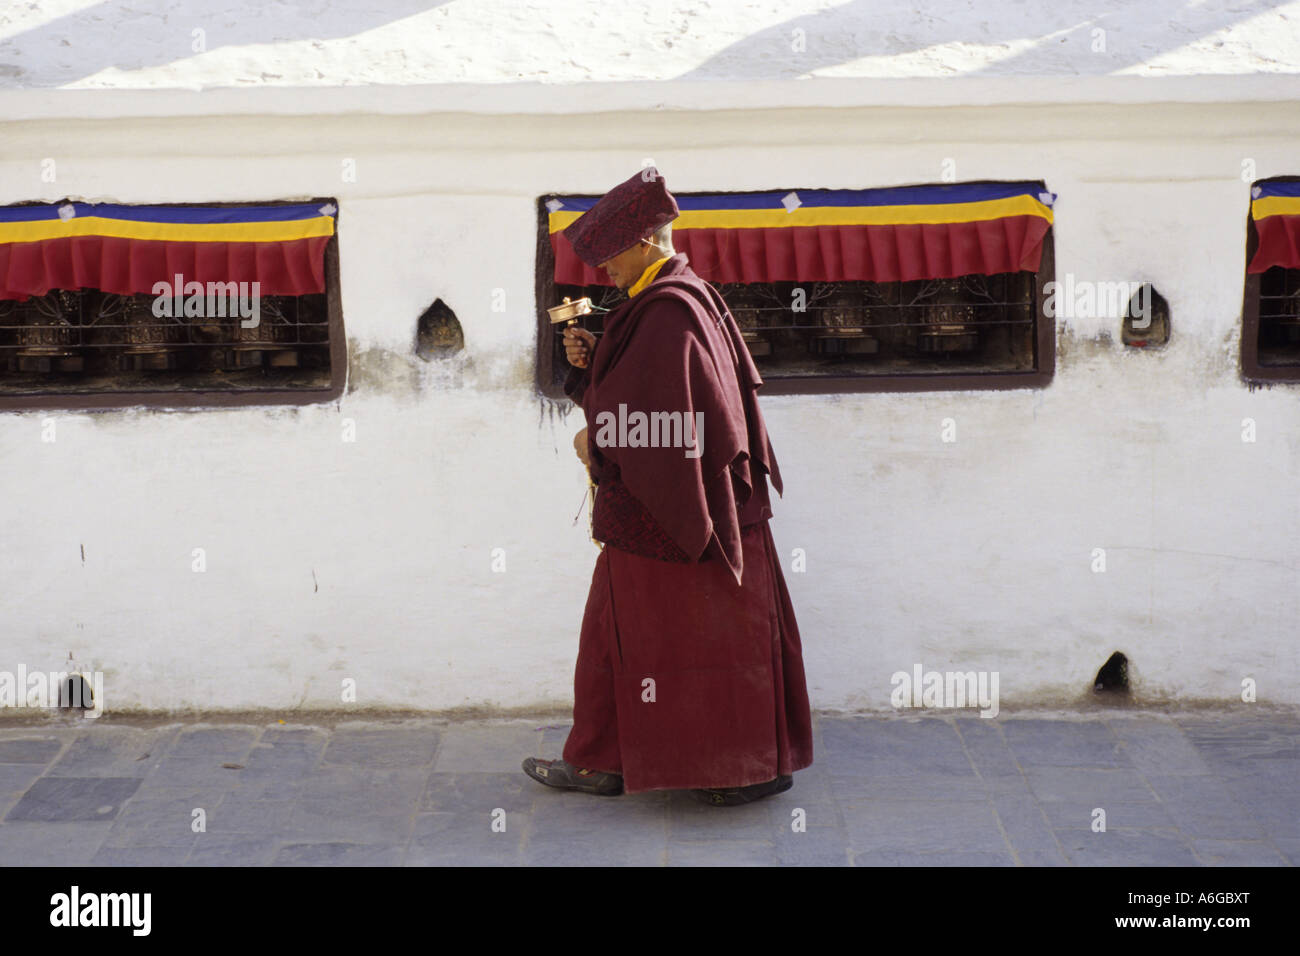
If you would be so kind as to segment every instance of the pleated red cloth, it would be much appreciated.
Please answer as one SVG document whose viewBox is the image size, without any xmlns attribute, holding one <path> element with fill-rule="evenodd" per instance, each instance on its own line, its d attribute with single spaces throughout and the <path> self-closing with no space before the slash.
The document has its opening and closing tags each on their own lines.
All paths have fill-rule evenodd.
<svg viewBox="0 0 1300 956">
<path fill-rule="evenodd" d="M 330 236 L 321 236 L 275 242 L 189 242 L 133 239 L 115 237 L 79 236 L 28 242 L 0 243 L 0 299 L 21 299 L 45 294 L 52 289 L 95 289 L 118 294 L 152 294 L 155 282 L 172 282 L 175 275 L 181 274 L 185 282 L 258 282 L 261 295 L 300 295 L 325 292 L 324 252 Z"/>
<path fill-rule="evenodd" d="M 1258 244 L 1248 268 L 1249 273 L 1261 273 L 1274 266 L 1290 269 L 1300 269 L 1300 216 L 1274 215 L 1256 221 Z"/>
<path fill-rule="evenodd" d="M 790 227 L 675 230 L 672 238 L 676 250 L 687 255 L 695 272 L 705 280 L 720 283 L 747 283 L 789 281 L 859 281 L 888 282 L 1039 270 L 1043 242 L 1051 223 L 1039 216 L 1026 215 L 979 221 L 938 224 L 799 226 Z M 556 266 L 555 281 L 562 284 L 610 285 L 608 274 L 584 264 L 558 232 L 551 235 Z"/>
</svg>

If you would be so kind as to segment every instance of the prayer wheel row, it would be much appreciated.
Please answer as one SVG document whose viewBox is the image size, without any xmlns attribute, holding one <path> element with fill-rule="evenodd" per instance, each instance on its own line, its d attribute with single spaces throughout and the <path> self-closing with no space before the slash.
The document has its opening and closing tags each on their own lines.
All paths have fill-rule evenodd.
<svg viewBox="0 0 1300 956">
<path fill-rule="evenodd" d="M 0 345 L 10 346 L 10 369 L 29 371 L 81 371 L 85 355 L 106 350 L 116 354 L 120 369 L 154 370 L 175 368 L 178 354 L 183 348 L 201 345 L 224 347 L 228 352 L 225 363 L 233 368 L 262 363 L 262 352 L 270 350 L 272 365 L 297 365 L 293 348 L 298 342 L 298 328 L 284 320 L 283 311 L 273 300 L 261 301 L 258 325 L 244 328 L 238 315 L 214 318 L 157 316 L 154 312 L 152 296 L 104 294 L 93 299 L 91 309 L 83 312 L 79 293 L 57 290 L 20 302 L 0 302 Z"/>
</svg>

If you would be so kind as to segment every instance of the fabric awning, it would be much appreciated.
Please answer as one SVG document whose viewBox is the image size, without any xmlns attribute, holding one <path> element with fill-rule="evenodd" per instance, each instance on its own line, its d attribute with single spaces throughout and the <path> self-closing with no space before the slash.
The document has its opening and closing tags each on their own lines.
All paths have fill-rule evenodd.
<svg viewBox="0 0 1300 956">
<path fill-rule="evenodd" d="M 721 283 L 792 281 L 868 281 L 883 282 L 1037 270 L 1056 197 L 1037 183 L 980 183 L 859 190 L 797 190 L 745 194 L 677 195 L 681 216 L 672 224 L 675 250 L 686 253 L 694 270 L 705 279 Z M 610 285 L 605 272 L 582 264 L 560 232 L 594 204 L 598 197 L 558 196 L 548 202 L 550 237 L 555 259 L 555 281 L 560 284 Z"/>
<path fill-rule="evenodd" d="M 1261 273 L 1275 266 L 1291 269 L 1300 269 L 1300 182 L 1259 183 L 1252 188 L 1251 216 L 1254 221 L 1258 240 L 1256 251 L 1248 266 L 1248 273 Z"/>
<path fill-rule="evenodd" d="M 49 290 L 90 288 L 120 294 L 151 294 L 159 281 L 172 282 L 178 274 L 186 282 L 258 282 L 261 295 L 301 295 L 325 291 L 324 251 L 335 228 L 335 206 L 324 203 L 228 207 L 200 206 L 140 206 L 67 202 L 0 208 L 0 299 L 23 299 L 46 294 Z"/>
</svg>

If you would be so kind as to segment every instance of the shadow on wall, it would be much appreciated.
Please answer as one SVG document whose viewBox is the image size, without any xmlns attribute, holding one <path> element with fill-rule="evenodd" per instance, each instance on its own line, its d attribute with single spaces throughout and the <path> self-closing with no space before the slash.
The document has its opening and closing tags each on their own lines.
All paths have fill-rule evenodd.
<svg viewBox="0 0 1300 956">
<path fill-rule="evenodd" d="M 1062 0 L 1049 4 L 1022 2 L 983 5 L 972 0 L 933 0 L 917 5 L 886 5 L 874 0 L 852 0 L 752 33 L 718 51 L 675 79 L 742 80 L 793 78 L 871 57 L 917 54 L 933 60 L 927 71 L 971 76 L 1032 74 L 1105 75 L 1144 63 L 1235 25 L 1287 5 L 1289 0 L 1236 4 L 1231 0 L 1111 0 L 1100 13 L 1092 0 Z M 51 20 L 0 42 L 0 87 L 56 87 L 80 81 L 110 67 L 130 71 L 176 63 L 222 47 L 249 46 L 249 58 L 264 57 L 264 70 L 271 75 L 279 68 L 273 43 L 350 38 L 445 5 L 449 0 L 306 0 L 295 4 L 245 3 L 215 12 L 196 10 L 192 0 L 164 0 L 157 4 L 107 0 Z M 669 49 L 677 42 L 707 43 L 706 36 L 732 24 L 710 22 L 711 14 L 663 6 L 660 26 L 637 33 L 647 50 Z M 590 45 L 599 41 L 602 31 L 575 14 L 566 15 L 575 22 L 567 42 Z M 963 70 L 958 56 L 933 50 L 950 42 L 962 44 L 976 66 Z M 491 15 L 506 29 L 519 26 L 524 18 L 504 5 Z M 526 80 L 546 79 L 540 65 L 521 65 Z M 467 44 L 463 57 L 495 55 L 476 44 Z M 1253 56 L 1244 39 L 1233 41 L 1235 56 Z M 1094 50 L 1096 28 L 1106 31 L 1105 50 Z M 321 68 L 337 74 L 340 62 L 331 55 Z M 203 46 L 196 51 L 194 30 L 202 30 Z M 562 9 L 552 17 L 562 27 L 567 17 Z M 1010 53 L 1011 45 L 1027 47 Z"/>
<path fill-rule="evenodd" d="M 959 0 L 940 0 L 919 5 L 882 6 L 877 0 L 857 0 L 794 18 L 751 35 L 723 49 L 677 79 L 779 79 L 803 75 L 870 57 L 900 56 L 955 42 L 981 47 L 1030 42 L 1029 48 L 970 70 L 950 69 L 964 76 L 1035 74 L 1107 75 L 1152 60 L 1226 28 L 1287 5 L 1290 0 L 1272 0 L 1248 5 L 1188 0 L 1139 0 L 1107 4 L 1109 11 L 1096 13 L 1097 5 L 1079 2 L 1003 4 L 1004 16 L 978 12 L 997 8 Z M 1095 28 L 1106 31 L 1105 51 L 1093 52 Z"/>
<path fill-rule="evenodd" d="M 128 71 L 176 63 L 222 47 L 256 45 L 268 57 L 267 70 L 276 70 L 275 52 L 265 46 L 279 42 L 347 38 L 442 6 L 450 0 L 307 0 L 295 4 L 247 3 L 213 11 L 200 9 L 186 0 L 168 0 L 161 4 L 141 4 L 132 0 L 109 0 L 61 16 L 0 42 L 0 85 L 27 87 L 55 87 L 78 81 L 112 67 Z M 39 82 L 23 83 L 28 68 L 40 70 Z M 131 43 L 105 42 L 123 33 L 129 34 Z M 196 30 L 202 30 L 202 46 L 196 50 Z"/>
</svg>

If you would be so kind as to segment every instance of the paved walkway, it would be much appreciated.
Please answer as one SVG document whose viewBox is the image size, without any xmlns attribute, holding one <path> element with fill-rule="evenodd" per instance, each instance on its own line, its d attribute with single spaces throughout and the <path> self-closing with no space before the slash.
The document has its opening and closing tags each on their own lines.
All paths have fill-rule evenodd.
<svg viewBox="0 0 1300 956">
<path fill-rule="evenodd" d="M 1239 709 L 1231 712 L 1119 713 L 1088 717 L 1034 714 L 998 717 L 819 717 L 816 762 L 785 794 L 743 808 L 706 808 L 680 792 L 603 798 L 548 790 L 524 776 L 518 766 L 525 755 L 558 756 L 568 728 L 543 721 L 454 722 L 420 719 L 345 721 L 311 727 L 259 718 L 257 722 L 161 722 L 105 716 L 96 721 L 59 716 L 29 724 L 0 723 L 0 865 L 799 864 L 824 865 L 1292 865 L 1300 862 L 1300 714 Z M 1091 829 L 1097 807 L 1105 811 L 1105 833 Z"/>
</svg>

